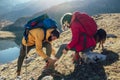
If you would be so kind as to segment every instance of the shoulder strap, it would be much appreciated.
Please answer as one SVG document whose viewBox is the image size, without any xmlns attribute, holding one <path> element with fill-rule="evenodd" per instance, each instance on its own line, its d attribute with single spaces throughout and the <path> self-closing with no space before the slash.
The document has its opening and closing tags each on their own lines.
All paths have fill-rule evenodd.
<svg viewBox="0 0 120 80">
<path fill-rule="evenodd" d="M 75 19 L 82 25 L 82 29 L 83 27 L 85 31 L 86 31 L 85 27 L 87 26 L 84 26 L 82 22 L 79 21 L 81 20 Z"/>
<path fill-rule="evenodd" d="M 84 32 L 83 35 L 84 39 L 83 46 L 84 51 L 86 48 L 87 40 L 87 36 Z"/>
<path fill-rule="evenodd" d="M 25 29 L 24 33 L 24 37 L 26 41 L 27 44 L 29 32 L 29 29 Z"/>
<path fill-rule="evenodd" d="M 87 34 L 86 33 L 82 33 L 82 34 L 84 38 L 83 47 L 84 51 L 86 49 L 87 39 Z M 85 29 L 84 26 L 85 27 L 78 19 L 74 19 L 77 20 L 82 26 L 82 28 L 84 28 L 85 31 Z"/>
<path fill-rule="evenodd" d="M 44 37 L 43 42 L 46 38 L 46 29 L 43 29 L 44 33 Z"/>
</svg>

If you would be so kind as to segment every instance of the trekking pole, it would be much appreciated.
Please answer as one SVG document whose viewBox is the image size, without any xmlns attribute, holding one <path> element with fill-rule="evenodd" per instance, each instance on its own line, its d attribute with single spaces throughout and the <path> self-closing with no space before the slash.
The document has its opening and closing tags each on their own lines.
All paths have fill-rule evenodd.
<svg viewBox="0 0 120 80">
<path fill-rule="evenodd" d="M 27 28 L 25 33 L 27 34 L 25 38 L 26 42 L 26 50 L 25 54 L 26 52 L 25 61 L 26 61 L 25 64 L 25 68 L 26 76 L 26 80 L 27 80 L 27 58 L 28 46 L 27 48 L 28 36 L 29 30 Z"/>
<path fill-rule="evenodd" d="M 25 64 L 25 68 L 26 76 L 26 80 L 27 80 L 27 62 Z M 25 61 L 27 61 L 27 44 L 26 45 L 26 52 Z"/>
</svg>

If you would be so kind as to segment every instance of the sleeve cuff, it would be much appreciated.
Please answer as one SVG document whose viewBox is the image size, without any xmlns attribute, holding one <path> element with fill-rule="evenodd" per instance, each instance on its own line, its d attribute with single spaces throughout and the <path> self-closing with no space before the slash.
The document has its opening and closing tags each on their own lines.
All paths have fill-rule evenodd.
<svg viewBox="0 0 120 80">
<path fill-rule="evenodd" d="M 66 46 L 65 49 L 67 52 L 69 50 Z"/>
<path fill-rule="evenodd" d="M 70 50 L 71 49 L 68 44 L 65 48 L 66 50 Z"/>
</svg>

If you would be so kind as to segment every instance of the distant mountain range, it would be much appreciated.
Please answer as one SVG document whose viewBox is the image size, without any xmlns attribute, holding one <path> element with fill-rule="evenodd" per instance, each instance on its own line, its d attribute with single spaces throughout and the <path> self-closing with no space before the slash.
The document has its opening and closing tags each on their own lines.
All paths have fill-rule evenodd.
<svg viewBox="0 0 120 80">
<path fill-rule="evenodd" d="M 16 9 L 14 8 L 22 4 L 22 1 L 20 0 L 0 0 L 0 15 L 7 13 L 11 11 L 14 11 Z M 27 0 L 27 1 L 28 1 L 29 0 Z M 25 1 L 24 0 L 24 2 L 25 2 Z M 20 9 L 20 8 L 19 7 L 19 9 Z"/>
<path fill-rule="evenodd" d="M 41 0 L 34 0 L 34 1 L 32 0 L 29 2 L 21 4 L 19 4 L 15 6 L 15 3 L 14 5 L 12 4 L 7 4 L 9 3 L 10 3 L 10 0 L 8 0 L 8 3 L 6 0 L 7 5 L 6 3 L 6 5 L 0 4 L 0 13 L 1 11 L 0 15 L 0 19 L 6 19 L 14 21 L 21 17 L 32 16 L 34 14 L 44 12 L 43 10 L 47 9 L 49 11 L 46 12 L 50 13 L 51 12 L 47 12 L 50 11 L 56 15 L 57 14 L 68 12 L 72 12 L 77 10 L 86 12 L 90 14 L 90 15 L 93 14 L 104 13 L 102 12 L 106 13 L 115 12 L 120 12 L 120 8 L 119 7 L 120 0 L 70 0 L 73 2 L 69 2 L 61 4 L 58 0 L 54 1 L 53 0 L 49 0 L 49 2 L 48 2 Z M 58 5 L 51 8 L 49 10 L 48 8 L 52 6 L 54 6 L 52 5 Z M 1 0 L 4 1 L 5 3 L 5 0 Z M 2 13 L 4 12 L 4 14 L 1 14 Z M 59 4 L 61 5 L 59 5 L 57 4 Z M 10 6 L 12 7 L 9 7 Z"/>
<path fill-rule="evenodd" d="M 47 0 L 49 1 L 43 0 L 31 0 L 31 1 L 19 4 L 18 5 L 17 0 L 12 0 L 14 1 L 10 0 L 6 1 L 7 0 L 2 0 L 0 4 L 0 13 L 1 11 L 0 15 L 0 19 L 7 19 L 13 21 L 14 21 L 19 18 L 25 16 L 31 16 L 36 13 L 44 10 L 52 6 L 57 5 L 63 2 L 64 2 L 66 1 L 54 0 L 56 1 L 52 0 Z M 70 1 L 72 0 L 67 0 Z M 3 5 L 4 4 L 6 5 Z"/>
<path fill-rule="evenodd" d="M 2 29 L 3 30 L 11 31 L 15 33 L 17 34 L 15 35 L 21 35 L 22 37 L 21 33 L 25 30 L 22 29 L 24 29 L 23 27 L 26 22 L 31 19 L 43 14 L 43 13 L 47 13 L 50 17 L 56 20 L 59 26 L 58 28 L 61 29 L 60 24 L 60 19 L 63 14 L 67 12 L 72 12 L 76 11 L 85 12 L 89 14 L 90 15 L 95 15 L 103 13 L 120 13 L 120 9 L 119 4 L 120 0 L 85 0 L 87 1 L 81 0 L 76 0 L 74 1 L 68 2 L 54 6 L 48 9 L 38 12 L 35 14 L 29 17 L 30 16 L 26 17 L 22 17 L 17 19 L 14 24 L 10 25 L 9 26 Z M 21 14 L 23 13 L 18 12 Z M 17 13 L 13 14 L 16 16 L 15 14 Z M 19 38 L 21 38 L 20 36 Z M 12 13 L 11 14 L 12 16 Z"/>
<path fill-rule="evenodd" d="M 2 1 L 5 5 L 0 4 L 1 5 L 0 8 L 0 13 L 1 11 L 0 15 L 0 19 L 6 19 L 14 21 L 19 18 L 23 16 L 29 16 L 37 12 L 42 10 L 42 8 L 40 8 L 41 6 L 37 4 L 39 3 L 36 2 L 32 3 L 32 1 L 30 2 L 19 4 L 13 5 L 11 2 L 11 0 L 6 1 L 7 0 Z M 14 3 L 16 3 L 15 0 Z M 38 7 L 39 6 L 39 10 Z"/>
</svg>

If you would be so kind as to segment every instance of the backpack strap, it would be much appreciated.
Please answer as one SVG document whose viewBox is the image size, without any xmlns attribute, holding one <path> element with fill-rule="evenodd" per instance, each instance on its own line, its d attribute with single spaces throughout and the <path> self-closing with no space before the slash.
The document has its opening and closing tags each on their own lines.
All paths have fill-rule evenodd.
<svg viewBox="0 0 120 80">
<path fill-rule="evenodd" d="M 44 29 L 43 28 L 44 33 L 44 37 L 43 42 L 46 38 L 46 31 L 48 30 Z"/>
<path fill-rule="evenodd" d="M 47 33 L 47 29 L 43 28 L 42 28 L 44 32 L 44 37 L 43 41 L 46 40 Z M 50 28 L 49 27 L 49 29 L 50 29 Z"/>
<path fill-rule="evenodd" d="M 82 33 L 82 34 L 84 38 L 83 47 L 84 51 L 86 49 L 87 39 L 87 34 L 86 33 Z M 76 20 L 82 25 L 82 29 L 83 27 L 85 31 L 86 31 L 84 27 L 85 27 L 76 17 L 75 21 Z"/>
<path fill-rule="evenodd" d="M 87 40 L 87 36 L 84 32 L 83 35 L 84 39 L 83 46 L 84 51 L 86 48 Z"/>
<path fill-rule="evenodd" d="M 84 37 L 83 48 L 84 50 L 82 51 L 86 50 L 87 38 L 87 34 L 86 33 L 82 33 L 83 37 Z M 81 24 L 83 29 L 84 29 L 86 32 L 85 27 L 76 17 L 75 21 L 76 20 Z"/>
<path fill-rule="evenodd" d="M 27 44 L 29 32 L 29 29 L 25 29 L 24 33 L 24 37 L 26 41 Z"/>
<path fill-rule="evenodd" d="M 43 29 L 44 33 L 44 37 L 43 42 L 45 40 L 47 35 L 47 31 L 48 29 Z M 49 29 L 53 29 L 56 30 L 58 28 L 54 27 L 53 27 L 49 28 Z"/>
</svg>

